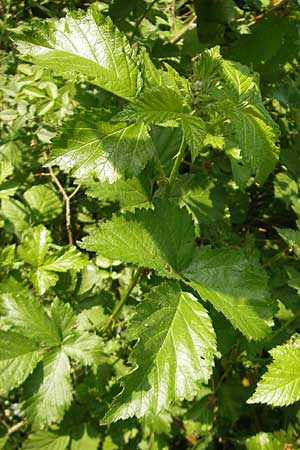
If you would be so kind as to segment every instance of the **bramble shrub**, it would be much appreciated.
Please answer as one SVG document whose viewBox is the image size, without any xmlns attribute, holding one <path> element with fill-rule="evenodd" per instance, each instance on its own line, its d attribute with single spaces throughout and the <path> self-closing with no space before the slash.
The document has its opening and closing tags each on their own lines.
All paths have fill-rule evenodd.
<svg viewBox="0 0 300 450">
<path fill-rule="evenodd" d="M 0 343 L 0 389 L 2 409 L 0 448 L 33 450 L 194 449 L 299 449 L 300 351 L 299 325 L 300 259 L 299 152 L 299 2 L 169 1 L 115 2 L 98 2 L 48 20 L 36 19 L 4 30 L 13 41 L 3 52 L 0 165 L 1 232 Z M 57 2 L 44 2 L 44 15 L 58 15 Z"/>
</svg>

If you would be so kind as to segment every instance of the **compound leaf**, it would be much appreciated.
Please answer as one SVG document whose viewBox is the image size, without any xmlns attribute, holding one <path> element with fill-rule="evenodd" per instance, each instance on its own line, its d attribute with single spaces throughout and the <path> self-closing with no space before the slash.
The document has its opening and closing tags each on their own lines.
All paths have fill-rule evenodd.
<svg viewBox="0 0 300 450">
<path fill-rule="evenodd" d="M 258 384 L 256 390 L 252 396 L 248 401 L 248 403 L 265 403 L 274 406 L 286 406 L 299 400 L 300 400 L 300 338 L 296 337 L 294 340 L 293 337 L 290 341 L 271 350 L 270 353 L 273 358 L 273 362 L 268 366 L 268 370 L 263 376 L 261 380 Z"/>
<path fill-rule="evenodd" d="M 229 248 L 217 249 L 212 249 L 203 247 L 200 249 L 196 249 L 193 259 L 183 272 L 184 276 L 192 281 L 192 285 L 199 293 L 203 299 L 210 301 L 217 310 L 222 312 L 227 319 L 246 336 L 250 339 L 260 339 L 264 337 L 269 330 L 272 323 L 273 308 L 270 302 L 270 294 L 267 285 L 266 275 L 259 266 L 258 261 L 250 261 L 242 251 Z"/>
<path fill-rule="evenodd" d="M 123 378 L 124 390 L 117 396 L 110 409 L 104 418 L 104 423 L 134 416 L 140 417 L 151 411 L 156 414 L 170 403 L 183 398 L 192 399 L 198 391 L 201 382 L 207 382 L 212 372 L 213 360 L 216 349 L 216 341 L 214 331 L 208 313 L 192 294 L 186 292 L 182 292 L 178 283 L 170 280 L 154 288 L 146 295 L 139 306 L 130 326 L 129 335 L 131 339 L 139 339 L 131 358 L 139 366 L 132 372 Z"/>
</svg>

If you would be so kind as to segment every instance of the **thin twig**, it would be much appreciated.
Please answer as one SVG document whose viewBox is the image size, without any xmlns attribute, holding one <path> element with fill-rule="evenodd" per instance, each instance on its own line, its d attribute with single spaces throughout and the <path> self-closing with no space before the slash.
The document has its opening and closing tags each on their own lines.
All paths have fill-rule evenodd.
<svg viewBox="0 0 300 450">
<path fill-rule="evenodd" d="M 80 188 L 80 185 L 78 185 L 71 195 L 68 195 L 59 180 L 54 173 L 54 172 L 51 165 L 47 163 L 47 167 L 49 171 L 49 173 L 53 181 L 61 193 L 63 197 L 65 204 L 65 214 L 66 230 L 67 232 L 69 245 L 73 245 L 74 242 L 73 237 L 72 231 L 71 216 L 71 208 L 70 201 L 76 194 Z M 47 158 L 47 154 L 45 152 L 44 154 L 45 158 Z"/>
<path fill-rule="evenodd" d="M 240 18 L 235 21 L 237 22 L 255 22 L 262 19 L 266 15 L 272 13 L 281 9 L 290 1 L 288 0 L 279 0 L 278 2 L 271 7 L 266 10 L 262 13 L 252 18 Z"/>
<path fill-rule="evenodd" d="M 24 419 L 22 420 L 9 428 L 8 431 L 8 433 L 9 435 L 17 431 L 25 425 L 27 421 L 25 420 L 27 419 Z"/>
<path fill-rule="evenodd" d="M 191 27 L 193 26 L 197 19 L 197 16 L 193 16 L 191 20 L 174 36 L 170 39 L 170 43 L 172 44 L 176 44 Z"/>
</svg>

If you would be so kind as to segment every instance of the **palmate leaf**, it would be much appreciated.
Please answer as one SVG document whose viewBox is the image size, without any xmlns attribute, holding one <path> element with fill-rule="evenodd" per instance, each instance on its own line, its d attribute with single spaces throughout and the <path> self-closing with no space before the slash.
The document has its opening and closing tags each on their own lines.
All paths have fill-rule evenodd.
<svg viewBox="0 0 300 450">
<path fill-rule="evenodd" d="M 179 278 L 178 272 L 188 263 L 192 255 L 194 243 L 194 227 L 192 219 L 185 208 L 180 208 L 168 201 L 161 201 L 156 203 L 155 210 L 138 210 L 134 214 L 128 213 L 123 216 L 114 216 L 112 220 L 102 223 L 99 229 L 91 232 L 89 236 L 84 238 L 82 246 L 89 251 L 94 251 L 113 260 L 119 259 L 123 261 L 154 269 L 161 275 L 170 278 Z"/>
<path fill-rule="evenodd" d="M 54 422 L 59 422 L 62 418 L 72 399 L 72 388 L 70 374 L 70 365 L 69 360 L 66 354 L 63 350 L 57 350 L 49 353 L 43 360 L 43 365 L 40 364 L 34 372 L 28 379 L 26 384 L 29 392 L 31 394 L 25 402 L 24 406 L 25 412 L 34 428 L 42 428 Z"/>
<path fill-rule="evenodd" d="M 273 306 L 270 301 L 270 294 L 267 285 L 267 279 L 265 274 L 259 265 L 258 261 L 253 261 L 249 260 L 244 252 L 230 248 L 218 249 L 212 249 L 203 247 L 200 249 L 196 249 L 192 260 L 189 264 L 183 271 L 184 276 L 191 281 L 193 288 L 196 289 L 204 300 L 209 300 L 217 310 L 222 312 L 227 319 L 246 336 L 250 339 L 261 339 L 267 334 L 272 324 Z"/>
<path fill-rule="evenodd" d="M 128 177 L 138 175 L 142 170 L 148 161 L 153 157 L 155 150 L 154 145 L 148 133 L 147 128 L 143 123 L 136 124 L 114 123 L 106 122 L 101 120 L 101 116 L 91 113 L 87 113 L 77 115 L 65 125 L 62 135 L 53 141 L 55 145 L 54 154 L 55 157 L 53 162 L 59 165 L 62 170 L 70 172 L 75 177 L 80 179 L 96 177 L 102 181 L 108 181 L 112 184 L 123 175 Z"/>
<path fill-rule="evenodd" d="M 103 421 L 105 423 L 121 419 L 125 419 L 134 415 L 140 417 L 151 411 L 156 414 L 170 403 L 180 399 L 192 399 L 198 391 L 201 382 L 206 382 L 211 375 L 214 355 L 216 351 L 216 341 L 214 331 L 208 313 L 192 294 L 181 291 L 180 286 L 177 282 L 169 281 L 154 288 L 145 296 L 138 308 L 129 328 L 129 335 L 131 339 L 139 339 L 131 358 L 132 362 L 138 364 L 137 368 L 123 379 L 124 390 L 117 396 Z"/>
<path fill-rule="evenodd" d="M 43 352 L 37 343 L 22 335 L 11 331 L 5 332 L 0 330 L 0 395 L 6 395 L 9 391 L 23 383 L 25 379 L 29 376 L 36 366 L 41 358 Z"/>
<path fill-rule="evenodd" d="M 268 366 L 268 370 L 263 376 L 261 380 L 258 384 L 256 390 L 252 396 L 248 401 L 248 403 L 265 403 L 274 406 L 286 406 L 300 400 L 300 340 L 299 336 L 294 336 L 290 341 L 271 350 L 270 353 L 273 358 L 273 362 Z"/>
<path fill-rule="evenodd" d="M 139 73 L 137 65 L 137 57 L 124 36 L 113 24 L 110 19 L 103 16 L 97 11 L 91 8 L 87 13 L 80 12 L 70 13 L 59 21 L 53 22 L 47 22 L 30 31 L 26 31 L 21 35 L 15 37 L 19 51 L 23 57 L 39 65 L 55 70 L 56 74 L 68 75 L 78 73 L 83 75 L 94 84 L 124 98 L 130 98 L 135 96 L 139 88 Z"/>
</svg>

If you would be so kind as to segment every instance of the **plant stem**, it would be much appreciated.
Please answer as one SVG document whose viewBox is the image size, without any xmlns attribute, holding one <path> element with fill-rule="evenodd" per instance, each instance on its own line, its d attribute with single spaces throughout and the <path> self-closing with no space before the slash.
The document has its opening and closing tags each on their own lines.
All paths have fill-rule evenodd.
<svg viewBox="0 0 300 450">
<path fill-rule="evenodd" d="M 105 326 L 104 326 L 102 330 L 105 334 L 106 333 L 110 327 L 112 323 L 119 313 L 125 304 L 131 293 L 134 288 L 138 282 L 142 274 L 144 269 L 142 268 L 138 268 L 136 272 L 132 278 L 131 279 L 127 288 L 119 301 L 115 307 Z"/>
<path fill-rule="evenodd" d="M 172 169 L 171 173 L 168 179 L 167 193 L 168 192 L 169 192 L 172 185 L 178 174 L 179 168 L 183 160 L 184 160 L 186 145 L 184 137 L 183 136 L 179 150 L 176 157 L 175 162 Z"/>
<path fill-rule="evenodd" d="M 25 425 L 27 421 L 25 420 L 27 419 L 23 419 L 23 420 L 18 423 L 17 423 L 9 428 L 8 430 L 8 434 L 11 434 L 17 431 Z"/>
</svg>

